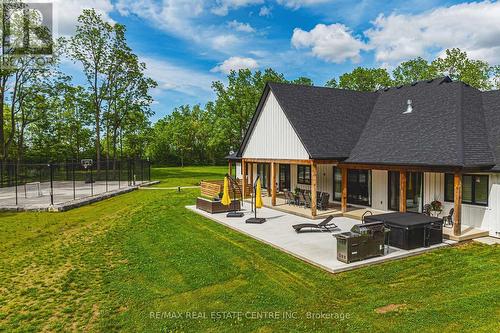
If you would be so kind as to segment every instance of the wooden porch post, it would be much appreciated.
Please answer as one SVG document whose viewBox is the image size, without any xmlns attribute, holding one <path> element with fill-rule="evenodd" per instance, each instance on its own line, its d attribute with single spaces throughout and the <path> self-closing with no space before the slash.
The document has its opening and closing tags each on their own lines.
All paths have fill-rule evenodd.
<svg viewBox="0 0 500 333">
<path fill-rule="evenodd" d="M 276 191 L 277 193 L 276 184 L 276 164 L 277 163 L 273 162 L 271 164 L 271 200 L 272 206 L 276 206 Z"/>
<path fill-rule="evenodd" d="M 347 185 L 348 181 L 348 169 L 344 167 L 341 167 L 341 209 L 342 213 L 346 213 L 347 211 L 347 205 L 348 189 Z"/>
<path fill-rule="evenodd" d="M 245 198 L 247 194 L 247 188 L 246 190 L 247 184 L 246 166 L 246 163 L 244 159 L 241 160 L 242 179 L 242 189 L 243 193 L 242 194 L 243 198 Z"/>
<path fill-rule="evenodd" d="M 454 175 L 454 213 L 453 222 L 454 220 L 453 229 L 453 233 L 456 237 L 461 235 L 461 219 L 462 197 L 462 176 L 461 172 L 455 172 Z"/>
<path fill-rule="evenodd" d="M 249 176 L 250 174 L 249 179 L 249 183 L 250 183 L 252 187 L 254 183 L 254 174 L 253 169 L 254 169 L 253 167 L 254 163 L 249 163 L 249 172 L 250 170 Z"/>
<path fill-rule="evenodd" d="M 228 170 L 229 168 L 228 172 L 229 176 L 232 176 L 232 162 L 233 161 L 229 160 L 228 165 Z"/>
<path fill-rule="evenodd" d="M 317 165 L 315 161 L 312 161 L 311 164 L 311 214 L 314 218 L 317 214 Z"/>
<path fill-rule="evenodd" d="M 406 202 L 407 193 L 406 188 L 407 190 L 407 183 L 406 170 L 400 170 L 400 212 L 406 212 L 407 210 L 407 200 Z"/>
</svg>

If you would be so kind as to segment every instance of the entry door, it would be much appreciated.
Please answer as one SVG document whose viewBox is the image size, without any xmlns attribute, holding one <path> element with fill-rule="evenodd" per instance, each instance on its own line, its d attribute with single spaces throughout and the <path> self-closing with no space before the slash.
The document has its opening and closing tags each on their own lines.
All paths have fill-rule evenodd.
<svg viewBox="0 0 500 333">
<path fill-rule="evenodd" d="M 290 187 L 290 165 L 288 164 L 280 164 L 279 167 L 279 190 L 282 191 L 285 189 L 291 190 Z"/>
<path fill-rule="evenodd" d="M 423 173 L 415 172 L 407 172 L 406 197 L 407 211 L 412 212 L 422 212 L 423 206 Z M 388 206 L 389 210 L 399 211 L 400 199 L 400 172 L 389 171 L 389 185 L 388 183 L 389 190 Z"/>
</svg>

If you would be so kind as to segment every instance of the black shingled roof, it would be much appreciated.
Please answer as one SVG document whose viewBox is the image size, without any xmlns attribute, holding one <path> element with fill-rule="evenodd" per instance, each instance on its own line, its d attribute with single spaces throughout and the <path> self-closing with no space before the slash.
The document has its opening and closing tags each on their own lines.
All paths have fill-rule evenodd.
<svg viewBox="0 0 500 333">
<path fill-rule="evenodd" d="M 453 82 L 446 77 L 433 80 L 417 82 L 410 85 L 371 92 L 360 92 L 338 89 L 297 85 L 271 83 L 267 85 L 259 105 L 238 153 L 241 156 L 261 112 L 268 93 L 272 91 L 299 138 L 312 159 L 327 159 L 344 160 L 349 163 L 443 166 L 471 168 L 491 168 L 500 171 L 500 91 L 482 92 L 461 82 Z M 412 100 L 413 113 L 403 114 L 407 107 L 407 100 Z"/>
</svg>

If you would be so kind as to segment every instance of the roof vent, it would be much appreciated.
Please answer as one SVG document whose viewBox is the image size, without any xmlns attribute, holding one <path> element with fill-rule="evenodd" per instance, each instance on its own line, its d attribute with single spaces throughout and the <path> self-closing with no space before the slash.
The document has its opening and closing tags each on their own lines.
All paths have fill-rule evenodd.
<svg viewBox="0 0 500 333">
<path fill-rule="evenodd" d="M 410 99 L 408 99 L 407 102 L 407 109 L 404 113 L 403 111 L 403 114 L 411 114 L 413 110 L 412 104 L 412 100 Z"/>
</svg>

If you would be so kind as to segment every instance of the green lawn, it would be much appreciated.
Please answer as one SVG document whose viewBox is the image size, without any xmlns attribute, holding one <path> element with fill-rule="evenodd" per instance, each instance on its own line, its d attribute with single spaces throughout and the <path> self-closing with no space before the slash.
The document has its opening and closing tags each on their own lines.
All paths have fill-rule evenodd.
<svg viewBox="0 0 500 333">
<path fill-rule="evenodd" d="M 65 213 L 40 213 L 0 214 L 0 331 L 121 331 L 128 332 L 151 331 L 239 331 L 326 331 L 403 332 L 425 331 L 444 332 L 476 331 L 497 332 L 500 319 L 500 247 L 471 244 L 439 250 L 424 255 L 334 275 L 312 266 L 270 247 L 184 209 L 185 205 L 193 204 L 199 190 L 191 189 L 181 191 L 141 190 Z M 218 168 L 163 168 L 154 171 L 155 178 L 169 176 L 163 185 L 191 185 L 201 178 L 215 178 L 225 170 Z M 294 313 L 295 319 L 253 319 L 255 315 L 274 311 Z M 243 312 L 243 319 L 212 319 L 212 312 L 220 317 L 226 312 Z M 334 314 L 332 319 L 307 319 L 307 312 Z M 187 319 L 187 312 L 204 313 L 208 318 Z M 388 305 L 394 311 L 375 311 Z M 160 319 L 151 315 L 158 312 Z"/>
<path fill-rule="evenodd" d="M 185 186 L 198 186 L 201 180 L 212 180 L 223 179 L 224 175 L 228 172 L 228 166 L 206 166 L 204 167 L 186 167 L 182 168 L 178 167 L 169 167 L 153 168 L 151 174 L 151 179 L 154 180 L 163 180 L 159 186 L 160 187 Z"/>
</svg>

